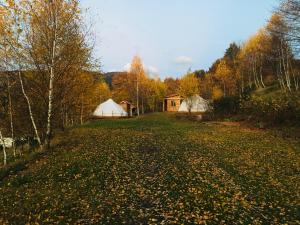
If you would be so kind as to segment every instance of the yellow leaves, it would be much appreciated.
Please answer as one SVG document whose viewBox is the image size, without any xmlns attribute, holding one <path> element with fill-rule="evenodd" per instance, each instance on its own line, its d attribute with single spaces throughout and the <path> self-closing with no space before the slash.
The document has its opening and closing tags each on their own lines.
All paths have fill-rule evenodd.
<svg viewBox="0 0 300 225">
<path fill-rule="evenodd" d="M 227 65 L 227 61 L 223 59 L 223 61 L 222 59 L 218 65 L 217 69 L 216 74 L 219 79 L 224 80 L 231 75 L 232 75 L 232 71 L 228 64 Z"/>
<path fill-rule="evenodd" d="M 249 38 L 242 48 L 240 57 L 242 58 L 247 56 L 248 55 L 252 55 L 256 57 L 259 57 L 260 54 L 263 54 L 270 50 L 271 46 L 271 42 L 270 37 L 267 33 L 265 29 L 260 29 L 256 34 Z"/>
<path fill-rule="evenodd" d="M 140 57 L 138 56 L 134 56 L 134 58 L 132 60 L 130 67 L 129 73 L 133 74 L 136 78 L 140 79 L 144 77 L 145 75 L 145 73 L 142 61 Z"/>
<path fill-rule="evenodd" d="M 193 97 L 195 95 L 199 94 L 200 90 L 199 80 L 197 79 L 193 73 L 187 73 L 180 81 L 179 89 L 179 93 L 182 97 L 187 98 Z"/>
<path fill-rule="evenodd" d="M 221 98 L 221 96 L 222 98 L 224 94 L 222 90 L 220 89 L 222 88 L 217 87 L 213 87 L 212 98 L 213 100 L 217 100 Z"/>
</svg>

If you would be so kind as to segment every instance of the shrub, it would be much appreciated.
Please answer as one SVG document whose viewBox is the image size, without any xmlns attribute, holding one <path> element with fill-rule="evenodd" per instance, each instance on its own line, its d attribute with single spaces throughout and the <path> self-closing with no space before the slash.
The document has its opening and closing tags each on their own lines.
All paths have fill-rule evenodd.
<svg viewBox="0 0 300 225">
<path fill-rule="evenodd" d="M 235 96 L 230 96 L 226 97 L 223 97 L 219 99 L 214 101 L 213 105 L 214 111 L 217 114 L 226 115 L 230 115 L 235 114 L 239 111 L 240 103 L 240 98 Z"/>
<path fill-rule="evenodd" d="M 260 122 L 266 122 L 275 124 L 279 124 L 287 122 L 298 123 L 300 122 L 300 97 L 297 95 L 292 95 L 279 95 L 266 98 L 254 96 L 247 101 L 243 101 L 241 104 L 241 109 L 243 113 L 251 116 L 255 119 Z"/>
</svg>

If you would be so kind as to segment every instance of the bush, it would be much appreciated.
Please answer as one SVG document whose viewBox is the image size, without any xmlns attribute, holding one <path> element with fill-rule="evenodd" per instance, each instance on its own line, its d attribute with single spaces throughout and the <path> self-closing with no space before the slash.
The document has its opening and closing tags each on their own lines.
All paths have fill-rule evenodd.
<svg viewBox="0 0 300 225">
<path fill-rule="evenodd" d="M 215 100 L 213 104 L 214 112 L 215 113 L 219 115 L 231 115 L 235 114 L 239 111 L 240 105 L 240 98 L 235 96 L 230 96 L 226 97 L 223 97 L 217 100 Z"/>
<path fill-rule="evenodd" d="M 300 121 L 300 95 L 279 95 L 266 98 L 255 96 L 251 97 L 251 99 L 247 101 L 243 101 L 241 104 L 241 109 L 243 113 L 252 117 L 259 122 L 265 122 L 275 124 L 281 124 L 286 122 L 299 123 Z"/>
</svg>

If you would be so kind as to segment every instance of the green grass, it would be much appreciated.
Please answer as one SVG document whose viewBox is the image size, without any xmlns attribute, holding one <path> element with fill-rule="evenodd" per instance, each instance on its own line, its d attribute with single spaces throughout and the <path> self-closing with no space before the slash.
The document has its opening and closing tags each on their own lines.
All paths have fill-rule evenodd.
<svg viewBox="0 0 300 225">
<path fill-rule="evenodd" d="M 270 132 L 246 128 L 239 126 L 231 126 L 214 123 L 201 123 L 176 120 L 173 114 L 152 114 L 140 118 L 116 120 L 100 120 L 70 130 L 58 138 L 54 152 L 28 165 L 25 170 L 0 182 L 0 223 L 15 224 L 36 223 L 47 224 L 100 224 L 205 224 L 295 224 L 299 223 L 300 147 L 298 142 L 276 136 Z"/>
</svg>

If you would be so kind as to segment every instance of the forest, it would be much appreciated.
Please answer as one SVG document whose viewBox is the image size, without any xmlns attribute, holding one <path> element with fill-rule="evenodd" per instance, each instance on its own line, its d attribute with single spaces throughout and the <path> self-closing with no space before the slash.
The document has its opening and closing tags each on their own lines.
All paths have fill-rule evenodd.
<svg viewBox="0 0 300 225">
<path fill-rule="evenodd" d="M 300 80 L 300 0 L 281 0 L 264 26 L 242 43 L 232 42 L 220 57 L 213 62 L 209 69 L 188 70 L 178 78 L 171 73 L 163 80 L 159 74 L 153 75 L 147 70 L 142 58 L 138 55 L 133 56 L 128 70 L 109 72 L 103 71 L 101 58 L 96 57 L 93 23 L 88 23 L 79 0 L 0 0 L 0 224 L 228 224 L 299 224 Z M 165 112 L 165 98 L 176 94 L 187 101 L 195 96 L 201 96 L 209 105 L 209 110 L 201 115 L 201 121 L 196 121 L 190 105 L 187 113 Z M 94 118 L 93 113 L 97 106 L 111 98 L 118 104 L 124 101 L 131 103 L 136 109 L 135 116 L 126 118 Z"/>
<path fill-rule="evenodd" d="M 235 43 L 230 44 L 223 57 L 216 60 L 208 71 L 201 70 L 189 71 L 180 78 L 169 77 L 163 80 L 158 77 L 153 77 L 145 71 L 142 60 L 138 55 L 134 57 L 129 71 L 118 72 L 107 75 L 100 70 L 100 61 L 93 56 L 93 36 L 90 31 L 89 25 L 84 22 L 82 13 L 77 0 L 68 1 L 60 0 L 51 2 L 6 0 L 0 4 L 0 66 L 1 70 L 0 83 L 0 129 L 2 137 L 10 137 L 20 144 L 25 137 L 30 138 L 32 143 L 43 148 L 50 148 L 50 143 L 56 132 L 77 124 L 82 124 L 89 120 L 92 112 L 98 104 L 111 97 L 118 102 L 126 100 L 136 104 L 140 114 L 162 111 L 162 103 L 165 96 L 176 93 L 185 98 L 198 94 L 209 101 L 213 106 L 215 115 L 247 114 L 255 118 L 259 118 L 276 123 L 290 122 L 299 123 L 299 98 L 300 64 L 299 58 L 300 40 L 299 30 L 300 3 L 296 0 L 283 0 L 278 8 L 274 12 L 265 26 L 243 43 L 239 44 Z"/>
</svg>

